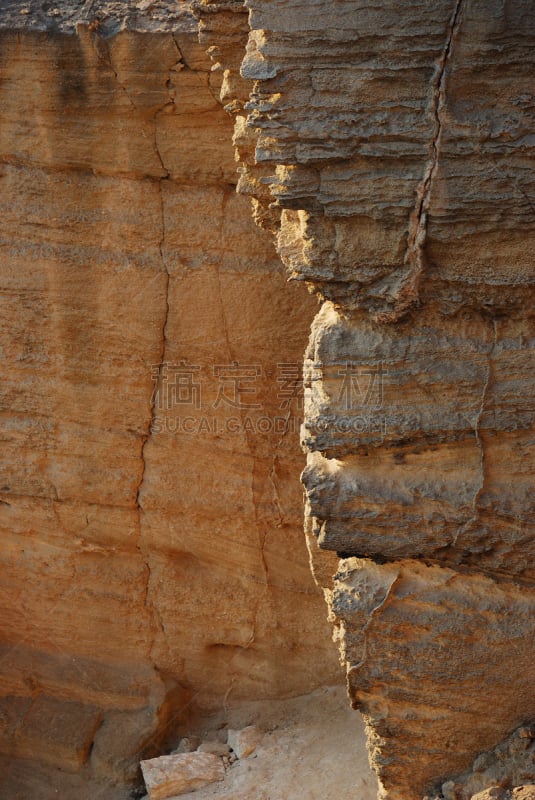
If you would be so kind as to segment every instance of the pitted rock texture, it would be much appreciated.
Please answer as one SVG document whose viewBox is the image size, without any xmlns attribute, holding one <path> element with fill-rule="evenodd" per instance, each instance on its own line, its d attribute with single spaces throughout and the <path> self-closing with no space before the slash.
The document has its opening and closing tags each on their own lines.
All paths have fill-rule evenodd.
<svg viewBox="0 0 535 800">
<path fill-rule="evenodd" d="M 240 699 L 292 695 L 337 681 L 340 675 L 321 596 L 310 577 L 301 529 L 299 365 L 317 302 L 300 286 L 289 287 L 269 236 L 253 226 L 247 199 L 236 196 L 231 124 L 218 99 L 220 82 L 196 37 L 194 20 L 177 6 L 171 32 L 153 16 L 162 4 L 155 3 L 141 27 L 129 17 L 114 35 L 110 5 L 86 4 L 76 26 L 61 3 L 57 29 L 48 27 L 51 7 L 34 21 L 35 3 L 14 28 L 12 3 L 1 7 L 0 165 L 2 430 L 0 628 L 2 796 L 47 800 L 58 792 L 66 800 L 84 798 L 83 781 L 92 777 L 102 800 L 117 796 L 109 784 L 133 779 L 141 758 L 159 754 L 164 737 L 179 735 L 183 719 L 193 708 L 213 709 Z M 254 366 L 254 383 L 244 383 L 261 407 L 247 412 L 217 401 L 221 386 L 213 369 L 235 363 Z M 173 368 L 182 365 L 202 395 L 168 409 L 161 405 Z M 292 370 L 283 381 L 279 364 Z"/>
<path fill-rule="evenodd" d="M 444 783 L 438 792 L 432 796 L 434 800 L 467 800 L 472 797 L 481 800 L 490 800 L 494 797 L 498 800 L 531 800 L 535 795 L 535 725 L 521 726 L 510 736 L 491 751 L 481 753 L 474 762 L 470 771 Z"/>
<path fill-rule="evenodd" d="M 90 25 L 94 31 L 107 38 L 125 30 L 140 32 L 187 32 L 196 34 L 197 26 L 188 0 L 63 0 L 56 2 L 52 0 L 3 0 L 0 12 L 0 28 L 13 31 L 18 30 L 51 33 L 73 33 L 78 25 Z"/>
<path fill-rule="evenodd" d="M 361 307 L 380 319 L 395 319 L 420 300 L 439 300 L 450 311 L 465 305 L 506 308 L 524 303 L 533 281 L 529 243 L 534 222 L 530 199 L 532 153 L 529 142 L 532 52 L 527 43 L 535 31 L 527 2 L 506 11 L 501 3 L 453 2 L 404 4 L 350 2 L 334 6 L 321 0 L 302 2 L 297 9 L 283 0 L 249 1 L 251 34 L 241 73 L 255 81 L 246 124 L 258 132 L 257 160 L 272 167 L 272 193 L 282 210 L 279 252 L 294 275 L 312 281 L 326 296 L 346 309 Z M 467 265 L 466 252 L 474 254 Z"/>
<path fill-rule="evenodd" d="M 467 768 L 480 751 L 492 748 L 533 715 L 534 508 L 533 305 L 535 276 L 531 242 L 533 235 L 533 46 L 535 23 L 531 4 L 450 0 L 439 4 L 316 0 L 245 0 L 250 30 L 245 48 L 242 26 L 233 52 L 227 44 L 241 4 L 199 0 L 193 5 L 232 88 L 239 48 L 242 52 L 241 82 L 227 108 L 236 114 L 234 143 L 242 177 L 238 188 L 253 195 L 254 218 L 274 233 L 279 254 L 294 279 L 306 281 L 325 301 L 313 325 L 305 366 L 306 528 L 315 575 L 329 603 L 353 699 L 365 714 L 382 797 L 410 800 Z M 218 35 L 228 46 L 218 52 Z"/>
<path fill-rule="evenodd" d="M 499 786 L 495 786 L 473 795 L 474 800 L 533 800 L 535 797 L 535 784 L 527 784 L 511 788 L 507 788 Z"/>
<path fill-rule="evenodd" d="M 471 314 L 445 318 L 433 309 L 395 326 L 379 327 L 362 314 L 344 315 L 327 302 L 315 320 L 305 363 L 306 411 L 304 442 L 310 452 L 304 478 L 310 510 L 321 546 L 335 551 L 393 559 L 419 556 L 446 564 L 464 564 L 505 575 L 517 575 L 531 581 L 535 578 L 535 509 L 532 492 L 535 457 L 533 445 L 535 338 L 524 339 L 530 323 L 506 316 L 491 320 Z"/>
<path fill-rule="evenodd" d="M 361 709 L 367 722 L 372 761 L 389 796 L 401 799 L 414 796 L 419 787 L 427 787 L 438 777 L 470 766 L 474 755 L 493 748 L 497 729 L 513 730 L 520 719 L 535 719 L 533 653 L 528 645 L 535 633 L 535 596 L 513 581 L 494 581 L 488 577 L 407 560 L 380 565 L 371 564 L 368 560 L 345 559 L 336 575 L 331 603 L 354 706 Z M 504 775 L 511 771 L 511 763 L 504 767 Z M 499 686 L 499 700 L 494 699 Z"/>
<path fill-rule="evenodd" d="M 265 206 L 269 203 L 260 185 L 269 185 L 271 200 L 280 211 L 279 252 L 294 277 L 311 281 L 325 296 L 345 308 L 364 308 L 380 319 L 396 319 L 421 299 L 438 299 L 449 312 L 465 305 L 506 309 L 524 304 L 532 279 L 529 243 L 533 225 L 530 195 L 531 74 L 533 55 L 528 43 L 534 31 L 528 2 L 503 11 L 501 3 L 442 2 L 438 5 L 350 2 L 334 6 L 321 0 L 308 0 L 297 7 L 282 0 L 248 1 L 250 32 L 238 87 L 233 80 L 243 40 L 243 21 L 233 49 L 228 44 L 243 5 L 215 0 L 200 0 L 193 4 L 217 63 L 230 78 L 225 97 L 236 96 L 228 107 L 239 114 L 235 134 L 246 190 Z M 251 93 L 247 103 L 243 98 L 248 80 Z M 465 252 L 478 253 L 466 264 Z M 249 148 L 239 149 L 244 134 Z"/>
</svg>

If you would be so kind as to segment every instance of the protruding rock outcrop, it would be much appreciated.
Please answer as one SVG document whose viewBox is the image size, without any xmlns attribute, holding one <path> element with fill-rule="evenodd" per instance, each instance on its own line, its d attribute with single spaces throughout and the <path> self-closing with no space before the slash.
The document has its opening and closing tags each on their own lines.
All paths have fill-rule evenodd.
<svg viewBox="0 0 535 800">
<path fill-rule="evenodd" d="M 288 289 L 270 235 L 292 279 L 309 284 L 324 301 L 313 327 L 305 362 L 306 527 L 315 574 L 328 602 L 354 702 L 363 711 L 383 798 L 411 800 L 455 784 L 481 753 L 490 752 L 534 716 L 534 455 L 533 82 L 535 22 L 530 3 L 469 0 L 409 3 L 315 0 L 209 0 L 53 5 L 4 2 L 1 15 L 3 317 L 4 472 L 0 492 L 2 527 L 3 753 L 26 759 L 47 736 L 46 720 L 57 722 L 26 792 L 37 799 L 45 765 L 73 770 L 62 793 L 80 799 L 79 775 L 118 780 L 131 776 L 135 753 L 147 752 L 191 701 L 208 707 L 233 698 L 309 690 L 334 674 L 317 599 L 307 575 L 299 526 L 298 460 L 288 434 L 297 421 L 298 367 L 315 301 L 294 284 Z M 514 760 L 506 748 L 502 781 L 515 781 Z M 238 175 L 232 160 L 232 122 L 220 105 L 233 114 Z"/>
<path fill-rule="evenodd" d="M 256 194 L 255 217 L 263 208 L 277 237 L 277 248 L 292 277 L 310 283 L 325 301 L 314 323 L 306 357 L 304 444 L 309 454 L 305 477 L 308 538 L 343 558 L 340 563 L 311 546 L 314 569 L 330 604 L 353 699 L 366 716 L 374 761 L 386 798 L 409 800 L 466 768 L 480 751 L 489 750 L 523 722 L 535 718 L 533 628 L 535 562 L 533 484 L 535 470 L 533 385 L 535 328 L 532 241 L 534 235 L 532 118 L 535 21 L 528 4 L 450 0 L 438 4 L 307 0 L 296 5 L 282 0 L 246 0 L 250 30 L 240 74 L 251 83 L 248 101 L 239 100 L 235 139 L 246 189 Z M 228 9 L 240 5 L 199 0 L 196 7 L 201 15 L 221 8 L 222 27 L 229 36 Z M 210 25 L 217 47 L 217 25 Z M 228 69 L 235 72 L 235 53 Z"/>
</svg>

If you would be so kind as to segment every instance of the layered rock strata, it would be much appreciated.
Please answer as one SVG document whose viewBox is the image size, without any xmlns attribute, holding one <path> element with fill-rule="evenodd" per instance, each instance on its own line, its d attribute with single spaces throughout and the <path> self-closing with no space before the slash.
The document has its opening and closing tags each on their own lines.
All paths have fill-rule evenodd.
<svg viewBox="0 0 535 800">
<path fill-rule="evenodd" d="M 269 236 L 253 226 L 247 200 L 236 195 L 231 122 L 218 100 L 221 83 L 197 38 L 197 25 L 185 3 L 55 4 L 6 2 L 0 11 L 1 299 L 2 429 L 0 620 L 2 796 L 85 798 L 84 779 L 101 780 L 99 798 L 116 797 L 107 785 L 133 778 L 140 757 L 158 754 L 162 738 L 180 734 L 181 717 L 196 708 L 212 709 L 242 699 L 298 694 L 339 679 L 322 600 L 310 577 L 302 535 L 299 475 L 300 362 L 316 304 L 303 287 L 289 287 Z"/>
<path fill-rule="evenodd" d="M 236 85 L 236 99 L 224 99 L 236 116 L 235 140 L 243 190 L 255 194 L 255 217 L 276 234 L 278 252 L 293 278 L 312 284 L 324 302 L 315 320 L 305 362 L 305 422 L 307 525 L 315 571 L 329 602 L 353 701 L 365 713 L 373 761 L 386 799 L 416 798 L 470 766 L 477 754 L 494 748 L 519 725 L 535 718 L 533 630 L 535 605 L 533 476 L 535 470 L 533 384 L 535 357 L 533 238 L 533 88 L 535 20 L 530 4 L 463 0 L 423 3 L 245 0 L 250 30 L 244 50 L 242 4 L 201 0 L 194 5 L 228 88 Z M 240 20 L 234 51 L 229 46 L 235 19 Z M 241 49 L 241 82 L 234 80 Z"/>
</svg>

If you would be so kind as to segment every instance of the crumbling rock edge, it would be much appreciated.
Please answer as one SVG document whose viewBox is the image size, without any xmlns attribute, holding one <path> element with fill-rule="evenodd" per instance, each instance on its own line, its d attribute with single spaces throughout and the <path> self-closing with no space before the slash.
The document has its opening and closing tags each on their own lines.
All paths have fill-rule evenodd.
<svg viewBox="0 0 535 800">
<path fill-rule="evenodd" d="M 223 102 L 235 118 L 235 143 L 241 191 L 252 196 L 254 221 L 274 234 L 279 254 L 293 279 L 307 281 L 325 302 L 313 325 L 305 366 L 306 527 L 313 572 L 328 601 L 354 705 L 365 713 L 373 763 L 382 785 L 381 796 L 390 800 L 419 798 L 437 783 L 468 768 L 474 757 L 505 739 L 519 725 L 534 719 L 533 615 L 535 600 L 534 508 L 530 495 L 535 465 L 533 446 L 534 273 L 524 254 L 535 223 L 523 184 L 525 172 L 509 155 L 523 152 L 522 137 L 530 128 L 517 92 L 528 88 L 528 74 L 519 76 L 513 62 L 535 30 L 520 10 L 512 15 L 468 0 L 443 1 L 430 12 L 426 4 L 337 4 L 308 0 L 295 12 L 284 0 L 196 1 L 193 10 L 200 20 L 200 34 L 223 77 Z M 465 97 L 492 113 L 496 132 L 489 132 Z M 514 782 L 514 766 L 506 753 L 502 773 Z M 499 73 L 498 85 L 486 75 Z"/>
</svg>

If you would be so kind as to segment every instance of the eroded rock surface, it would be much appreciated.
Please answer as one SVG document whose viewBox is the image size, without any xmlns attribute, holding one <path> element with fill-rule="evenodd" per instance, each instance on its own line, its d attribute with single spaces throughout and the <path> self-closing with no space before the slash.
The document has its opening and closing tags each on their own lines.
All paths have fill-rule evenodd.
<svg viewBox="0 0 535 800">
<path fill-rule="evenodd" d="M 435 797 L 450 800 L 463 800 L 467 798 L 477 798 L 477 800 L 490 800 L 494 797 L 498 800 L 530 800 L 535 794 L 535 728 L 531 726 L 522 726 L 490 752 L 482 752 L 473 763 L 471 770 L 444 783 Z"/>
<path fill-rule="evenodd" d="M 312 284 L 325 302 L 313 325 L 305 366 L 306 524 L 316 576 L 329 601 L 353 700 L 364 712 L 383 798 L 419 798 L 433 785 L 467 769 L 475 757 L 505 739 L 519 725 L 535 717 L 533 631 L 534 580 L 534 324 L 533 211 L 532 79 L 535 25 L 531 4 L 460 0 L 436 3 L 349 2 L 246 0 L 245 4 L 200 0 L 194 6 L 215 62 L 224 73 L 227 108 L 236 114 L 235 141 L 243 192 L 252 194 L 255 220 L 275 234 L 279 254 L 294 278 Z M 246 43 L 243 25 L 245 9 L 250 29 Z M 235 77 L 241 48 L 241 82 Z M 228 44 L 236 27 L 234 51 Z"/>
<path fill-rule="evenodd" d="M 316 596 L 307 580 L 297 523 L 300 498 L 291 481 L 298 465 L 288 434 L 297 411 L 277 389 L 273 353 L 287 366 L 298 362 L 314 301 L 285 282 L 267 235 L 253 231 L 245 198 L 235 197 L 231 149 L 232 113 L 240 193 L 252 196 L 254 221 L 272 235 L 291 277 L 314 287 L 324 303 L 314 323 L 305 364 L 306 525 L 315 574 L 329 604 L 354 704 L 363 709 L 383 798 L 412 800 L 452 780 L 535 715 L 533 651 L 533 422 L 533 73 L 535 22 L 530 2 L 455 0 L 411 3 L 309 0 L 195 0 L 201 47 L 187 5 L 126 3 L 124 25 L 113 2 L 100 15 L 94 4 L 74 4 L 69 17 L 29 2 L 17 31 L 2 34 L 3 124 L 1 133 L 5 270 L 5 477 L 1 496 L 6 535 L 2 627 L 6 650 L 6 752 L 25 755 L 24 724 L 42 730 L 40 707 L 59 698 L 83 720 L 76 738 L 58 741 L 58 763 L 110 773 L 105 747 L 122 714 L 141 714 L 148 727 L 144 747 L 191 698 L 208 706 L 230 697 L 276 693 L 322 682 L 332 669 Z M 221 367 L 252 367 L 243 380 L 262 397 L 262 409 L 242 408 L 228 431 L 230 412 L 221 399 Z M 169 366 L 173 401 L 190 398 L 187 427 L 176 437 L 179 413 L 168 414 Z M 282 428 L 257 436 L 259 415 L 284 418 Z M 82 678 L 62 677 L 73 659 Z M 12 29 L 15 5 L 8 2 L 5 20 Z M 208 46 L 215 68 L 211 72 L 202 51 Z"/>
</svg>

